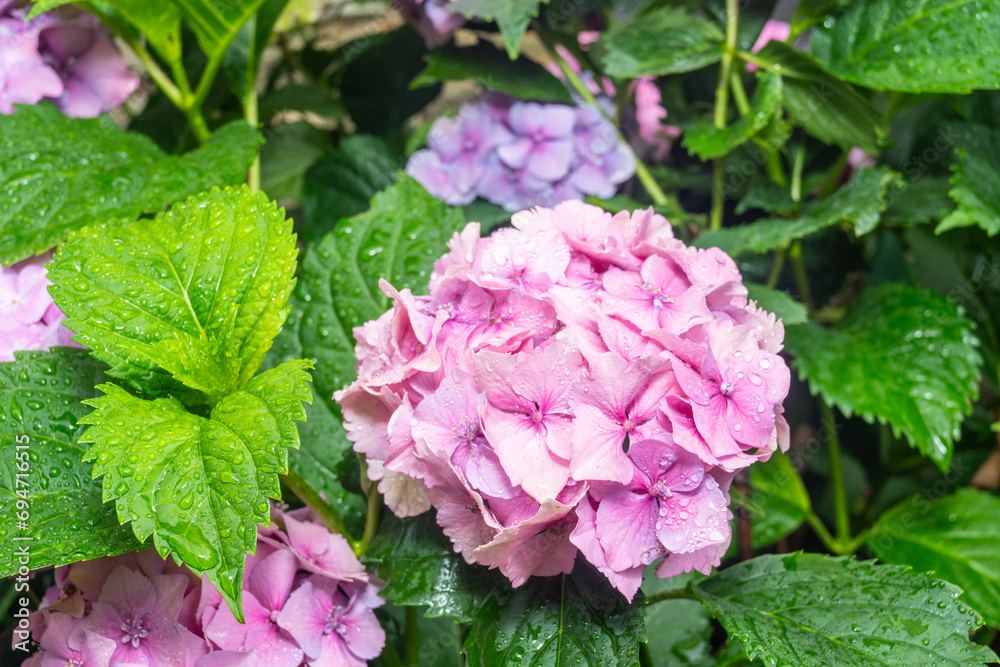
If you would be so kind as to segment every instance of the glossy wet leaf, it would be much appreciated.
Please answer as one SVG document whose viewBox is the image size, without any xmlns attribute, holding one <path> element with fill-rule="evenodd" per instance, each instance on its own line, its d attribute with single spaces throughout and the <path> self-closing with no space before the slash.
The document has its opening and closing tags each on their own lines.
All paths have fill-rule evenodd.
<svg viewBox="0 0 1000 667">
<path fill-rule="evenodd" d="M 811 49 L 827 70 L 842 78 L 870 88 L 910 92 L 965 93 L 973 89 L 1000 88 L 1000 45 L 995 37 L 1000 33 L 1000 3 L 995 0 L 962 1 L 942 0 L 901 1 L 895 0 L 860 0 L 836 16 L 829 17 L 810 36 Z"/>
<path fill-rule="evenodd" d="M 808 315 L 806 307 L 785 292 L 780 290 L 770 288 L 763 285 L 749 282 L 745 284 L 749 293 L 748 298 L 756 302 L 758 307 L 773 313 L 780 318 L 785 326 L 803 323 L 807 321 Z"/>
<path fill-rule="evenodd" d="M 579 558 L 572 574 L 549 577 L 533 577 L 515 590 L 505 580 L 498 584 L 477 609 L 465 646 L 470 667 L 518 664 L 533 667 L 549 666 L 624 667 L 638 664 L 638 645 L 645 637 L 643 607 L 638 603 L 627 603 L 593 567 Z"/>
<path fill-rule="evenodd" d="M 416 517 L 401 519 L 394 516 L 386 517 L 367 554 L 368 561 L 376 564 L 378 576 L 390 583 L 379 593 L 397 605 L 412 606 L 428 606 L 425 616 L 450 616 L 463 623 L 473 622 L 477 608 L 494 587 L 506 582 L 500 574 L 478 565 L 467 564 L 438 526 L 431 511 Z"/>
<path fill-rule="evenodd" d="M 784 453 L 775 452 L 768 461 L 753 465 L 750 469 L 750 498 L 763 512 L 763 517 L 753 516 L 753 530 L 752 535 L 754 547 L 759 548 L 770 545 L 799 528 L 805 520 L 807 514 L 811 509 L 811 502 L 800 475 Z"/>
<path fill-rule="evenodd" d="M 96 409 L 79 422 L 90 425 L 80 440 L 93 443 L 85 457 L 94 461 L 94 476 L 102 476 L 104 501 L 115 501 L 120 522 L 129 523 L 141 542 L 150 537 L 163 558 L 172 552 L 197 573 L 204 572 L 224 596 L 238 618 L 242 618 L 242 586 L 245 555 L 256 550 L 258 524 L 269 525 L 270 519 L 268 498 L 281 499 L 278 475 L 287 472 L 287 449 L 300 445 L 296 422 L 306 418 L 302 402 L 312 400 L 309 388 L 311 361 L 294 360 L 255 376 L 242 389 L 223 398 L 212 410 L 210 419 L 190 413 L 175 397 L 143 400 L 110 383 L 97 386 L 105 395 L 86 401 Z"/>
<path fill-rule="evenodd" d="M 955 440 L 960 436 L 960 425 L 977 397 L 982 362 L 972 324 L 951 301 L 929 290 L 891 282 L 865 291 L 850 305 L 847 314 L 832 329 L 809 323 L 786 328 L 785 348 L 794 358 L 792 363 L 812 391 L 847 415 L 858 415 L 870 422 L 876 420 L 891 425 L 896 436 L 905 435 L 909 443 L 947 472 Z"/>
<path fill-rule="evenodd" d="M 243 26 L 266 0 L 169 0 L 180 8 L 192 29 L 202 50 L 210 57 L 224 52 L 235 38 Z"/>
<path fill-rule="evenodd" d="M 695 591 L 732 637 L 740 640 L 751 658 L 757 657 L 770 667 L 793 664 L 797 667 L 937 665 L 941 667 L 979 667 L 996 659 L 992 651 L 969 641 L 969 634 L 983 623 L 979 617 L 957 598 L 959 588 L 903 567 L 811 554 L 796 553 L 787 555 L 766 555 L 740 563 L 694 584 Z"/>
<path fill-rule="evenodd" d="M 695 243 L 699 247 L 717 246 L 732 255 L 738 255 L 745 252 L 765 252 L 782 246 L 790 242 L 842 222 L 853 223 L 857 235 L 869 232 L 877 226 L 881 213 L 887 206 L 886 194 L 889 187 L 899 179 L 898 174 L 884 166 L 859 170 L 848 183 L 827 198 L 809 205 L 799 219 L 766 219 L 739 226 L 702 234 Z"/>
<path fill-rule="evenodd" d="M 720 129 L 709 123 L 700 124 L 685 132 L 682 140 L 685 147 L 704 161 L 724 156 L 750 139 L 767 126 L 776 110 L 780 108 L 782 92 L 782 78 L 776 73 L 766 71 L 761 78 L 751 101 L 750 109 L 733 124 L 725 128 Z"/>
<path fill-rule="evenodd" d="M 1000 129 L 979 125 L 962 124 L 956 127 L 958 160 L 951 165 L 952 173 L 950 195 L 957 205 L 957 209 L 941 221 L 936 230 L 938 234 L 952 228 L 976 225 L 992 236 L 1000 232 Z"/>
<path fill-rule="evenodd" d="M 920 496 L 910 497 L 883 514 L 873 528 L 867 544 L 882 561 L 909 565 L 920 571 L 933 571 L 935 575 L 960 587 L 965 591 L 961 599 L 979 612 L 991 627 L 1000 627 L 1000 552 L 997 548 L 996 518 L 1000 515 L 1000 498 L 988 493 L 965 487 L 954 494 L 932 501 Z"/>
<path fill-rule="evenodd" d="M 142 134 L 120 130 L 109 118 L 70 119 L 48 104 L 30 106 L 21 106 L 0 124 L 0 263 L 6 265 L 54 247 L 71 231 L 93 223 L 114 219 L 134 218 L 143 213 L 155 213 L 174 202 L 213 187 L 242 182 L 260 144 L 259 133 L 241 120 L 217 130 L 206 144 L 182 156 L 169 156 Z"/>
<path fill-rule="evenodd" d="M 505 47 L 511 59 L 517 58 L 520 48 L 521 40 L 530 23 L 531 19 L 538 16 L 540 5 L 550 0 L 453 0 L 447 8 L 450 13 L 457 13 L 469 18 L 477 18 L 496 22 L 502 36 Z"/>
<path fill-rule="evenodd" d="M 442 81 L 459 80 L 474 80 L 487 89 L 506 94 L 525 100 L 535 100 L 568 104 L 575 104 L 567 86 L 538 64 L 526 59 L 511 60 L 503 53 L 487 43 L 481 42 L 478 46 L 460 48 L 450 47 L 436 49 L 425 56 L 426 67 L 410 84 L 414 87 L 421 87 Z"/>
<path fill-rule="evenodd" d="M 162 390 L 164 372 L 207 397 L 211 405 L 241 387 L 256 372 L 287 314 L 286 300 L 293 288 L 297 253 L 289 219 L 262 194 L 252 194 L 244 187 L 213 191 L 193 197 L 151 220 L 142 220 L 127 226 L 114 222 L 93 225 L 73 234 L 60 248 L 49 269 L 53 298 L 67 316 L 66 326 L 78 334 L 74 339 L 90 348 L 95 356 L 111 366 L 109 374 L 146 393 L 155 394 Z"/>
<path fill-rule="evenodd" d="M 599 42 L 601 58 L 606 73 L 611 76 L 629 78 L 681 73 L 700 69 L 719 61 L 722 57 L 724 34 L 716 23 L 675 8 L 660 8 L 612 23 Z"/>
<path fill-rule="evenodd" d="M 16 573 L 20 565 L 18 551 L 26 547 L 30 559 L 27 564 L 32 570 L 136 550 L 140 546 L 128 528 L 120 526 L 112 506 L 102 504 L 100 483 L 92 479 L 92 465 L 82 460 L 87 447 L 78 440 L 83 429 L 76 422 L 92 409 L 81 402 L 99 395 L 94 386 L 104 380 L 105 365 L 91 358 L 86 351 L 70 348 L 54 348 L 47 352 L 17 352 L 15 361 L 0 363 L 0 577 Z M 26 512 L 23 528 L 17 513 Z M 31 537 L 29 542 L 18 537 Z"/>
</svg>

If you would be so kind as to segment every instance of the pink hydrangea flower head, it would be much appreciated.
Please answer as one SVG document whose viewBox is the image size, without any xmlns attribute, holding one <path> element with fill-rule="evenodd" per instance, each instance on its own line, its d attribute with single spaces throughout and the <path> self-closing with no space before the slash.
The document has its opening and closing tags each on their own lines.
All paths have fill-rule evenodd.
<svg viewBox="0 0 1000 667">
<path fill-rule="evenodd" d="M 70 340 L 71 333 L 61 323 L 64 317 L 49 294 L 45 265 L 51 256 L 47 254 L 24 260 L 8 267 L 0 266 L 0 361 L 14 361 L 13 352 L 23 350 L 45 350 L 53 346 L 78 346 Z"/>
<path fill-rule="evenodd" d="M 49 620 L 47 629 L 41 636 L 39 640 L 42 650 L 40 661 L 41 667 L 63 667 L 68 664 L 77 667 L 103 667 L 109 663 L 116 647 L 114 640 L 99 635 L 87 629 L 85 621 L 63 613 L 54 613 Z"/>
<path fill-rule="evenodd" d="M 664 123 L 669 113 L 662 105 L 661 101 L 662 97 L 653 77 L 641 77 L 635 80 L 633 87 L 636 119 L 639 129 L 639 137 L 652 148 L 652 158 L 657 161 L 665 159 L 669 154 L 673 142 L 681 133 L 680 128 Z"/>
<path fill-rule="evenodd" d="M 59 97 L 64 91 L 63 83 L 59 76 L 43 59 L 38 50 L 39 44 L 39 32 L 42 22 L 37 19 L 26 23 L 18 16 L 10 15 L 10 12 L 0 11 L 0 114 L 10 114 L 14 112 L 14 104 L 35 104 L 47 97 Z"/>
</svg>

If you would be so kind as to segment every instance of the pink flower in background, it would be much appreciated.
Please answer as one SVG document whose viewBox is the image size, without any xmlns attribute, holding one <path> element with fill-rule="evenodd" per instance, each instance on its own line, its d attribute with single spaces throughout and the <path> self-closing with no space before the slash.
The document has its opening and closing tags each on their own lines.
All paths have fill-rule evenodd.
<svg viewBox="0 0 1000 667">
<path fill-rule="evenodd" d="M 674 239 L 668 221 L 650 210 L 612 214 L 574 200 L 550 209 L 538 208 L 514 214 L 511 226 L 480 240 L 476 222 L 451 240 L 449 254 L 436 264 L 427 297 L 382 286 L 395 304 L 389 313 L 356 329 L 359 380 L 335 395 L 342 406 L 349 436 L 366 455 L 372 480 L 401 475 L 409 490 L 434 506 L 440 526 L 466 560 L 497 568 L 517 587 L 531 577 L 570 571 L 578 550 L 630 599 L 638 588 L 644 566 L 661 559 L 656 571 L 662 576 L 714 567 L 730 541 L 728 491 L 734 473 L 789 443 L 780 403 L 788 389 L 788 369 L 778 355 L 783 335 L 781 323 L 749 302 L 736 264 L 720 250 L 697 251 Z M 388 506 L 401 517 L 423 510 L 414 504 L 386 497 Z"/>
<path fill-rule="evenodd" d="M 27 23 L 18 15 L 14 17 L 0 5 L 0 114 L 14 113 L 14 104 L 35 104 L 47 97 L 58 97 L 63 93 L 64 87 L 59 75 L 45 62 L 38 50 L 41 21 L 37 19 Z"/>
<path fill-rule="evenodd" d="M 766 46 L 767 43 L 773 40 L 784 42 L 788 41 L 791 34 L 791 27 L 789 23 L 783 21 L 773 20 L 768 20 L 763 27 L 761 32 L 751 50 L 751 53 L 757 53 Z M 759 68 L 753 63 L 747 63 L 746 68 L 749 71 L 755 71 Z"/>
<path fill-rule="evenodd" d="M 50 253 L 24 260 L 8 267 L 0 266 L 0 361 L 14 361 L 14 351 L 29 350 L 46 350 L 53 346 L 77 346 L 69 337 L 73 334 L 61 324 L 64 316 L 48 293 L 50 282 L 46 276 L 45 264 L 51 257 Z"/>
<path fill-rule="evenodd" d="M 669 154 L 673 140 L 680 136 L 681 132 L 677 127 L 664 123 L 668 115 L 668 111 L 662 106 L 661 95 L 653 77 L 640 77 L 634 81 L 633 87 L 636 111 L 636 118 L 639 128 L 639 135 L 642 140 L 653 149 L 652 158 L 657 161 L 665 159 Z"/>
</svg>

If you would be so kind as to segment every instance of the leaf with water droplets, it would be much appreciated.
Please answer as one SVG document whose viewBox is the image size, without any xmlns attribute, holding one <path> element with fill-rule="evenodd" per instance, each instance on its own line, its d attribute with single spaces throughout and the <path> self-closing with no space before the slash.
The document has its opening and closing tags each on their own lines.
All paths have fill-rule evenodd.
<svg viewBox="0 0 1000 667">
<path fill-rule="evenodd" d="M 829 17 L 812 32 L 810 43 L 812 51 L 830 72 L 844 79 L 873 89 L 923 93 L 967 93 L 974 89 L 994 89 L 1000 87 L 1000 42 L 995 38 L 1000 32 L 1000 2 L 993 0 L 962 1 L 944 0 L 858 0 L 838 15 Z"/>
<path fill-rule="evenodd" d="M 997 547 L 997 518 L 1000 514 L 1000 498 L 971 488 L 965 488 L 932 503 L 920 494 L 904 500 L 883 514 L 873 528 L 867 544 L 882 561 L 908 565 L 922 571 L 933 571 L 935 575 L 964 589 L 963 600 L 982 614 L 990 627 L 1000 627 L 1000 551 Z"/>
<path fill-rule="evenodd" d="M 764 555 L 733 566 L 695 583 L 694 590 L 731 636 L 738 638 L 751 658 L 759 658 L 770 667 L 789 664 L 798 667 L 847 667 L 935 665 L 939 667 L 980 667 L 996 659 L 992 651 L 969 641 L 969 634 L 982 624 L 980 617 L 957 599 L 959 588 L 902 567 L 813 554 L 796 553 L 785 555 Z"/>
<path fill-rule="evenodd" d="M 643 606 L 637 601 L 629 604 L 584 558 L 578 557 L 573 574 L 548 577 L 532 577 L 521 587 L 514 590 L 506 580 L 500 581 L 478 607 L 464 647 L 470 667 L 491 667 L 495 665 L 523 665 L 529 667 L 621 667 L 638 665 L 639 643 L 645 639 L 645 622 Z"/>
<path fill-rule="evenodd" d="M 143 213 L 157 213 L 172 203 L 209 188 L 242 182 L 262 140 L 258 132 L 241 120 L 217 130 L 205 145 L 184 155 L 169 156 L 142 134 L 120 130 L 109 118 L 83 119 L 68 118 L 49 104 L 20 106 L 0 124 L 0 263 L 6 265 L 54 247 L 71 231 L 99 221 L 136 218 Z"/>
<path fill-rule="evenodd" d="M 104 501 L 115 501 L 121 523 L 130 522 L 135 535 L 143 541 L 152 534 L 155 547 L 164 558 L 172 552 L 196 572 L 204 572 L 222 592 L 237 618 L 242 618 L 241 596 L 245 555 L 256 549 L 257 535 L 255 523 L 270 524 L 268 498 L 281 498 L 277 475 L 287 472 L 287 449 L 300 445 L 296 423 L 306 418 L 302 402 L 311 400 L 309 361 L 293 360 L 253 377 L 245 386 L 216 403 L 209 419 L 191 413 L 174 397 L 143 400 L 110 383 L 98 387 L 105 395 L 86 401 L 97 409 L 79 421 L 90 426 L 80 440 L 92 444 L 85 457 L 94 461 L 94 476 L 103 476 Z"/>
<path fill-rule="evenodd" d="M 98 224 L 73 233 L 60 248 L 49 268 L 53 298 L 67 316 L 65 325 L 77 334 L 74 339 L 92 350 L 93 355 L 112 366 L 109 375 L 140 391 L 156 396 L 171 385 L 164 378 L 165 373 L 203 395 L 211 405 L 243 386 L 257 370 L 287 314 L 286 300 L 293 288 L 297 253 L 289 219 L 262 194 L 252 194 L 244 187 L 198 194 L 152 220 L 143 220 L 124 227 L 115 223 Z"/>
<path fill-rule="evenodd" d="M 785 349 L 794 356 L 792 364 L 814 392 L 846 415 L 856 414 L 871 422 L 875 419 L 890 424 L 897 435 L 905 434 L 909 443 L 947 472 L 964 414 L 968 414 L 977 395 L 982 362 L 972 324 L 951 301 L 928 290 L 892 282 L 863 292 L 850 306 L 844 318 L 832 329 L 810 323 L 786 327 Z"/>
<path fill-rule="evenodd" d="M 598 43 L 598 49 L 606 74 L 617 77 L 630 78 L 680 73 L 697 70 L 719 61 L 723 53 L 724 34 L 718 24 L 710 20 L 696 16 L 675 7 L 659 7 L 635 15 L 629 18 L 613 21 Z"/>
<path fill-rule="evenodd" d="M 957 204 L 957 209 L 942 220 L 935 231 L 941 233 L 952 228 L 977 225 L 993 236 L 1000 232 L 1000 130 L 982 125 L 954 124 L 947 127 L 955 135 L 958 160 L 951 165 L 952 172 L 950 196 Z"/>
<path fill-rule="evenodd" d="M 15 574 L 21 564 L 19 550 L 26 546 L 29 554 L 28 568 L 35 569 L 132 551 L 140 547 L 128 528 L 120 526 L 112 507 L 102 504 L 100 483 L 92 479 L 92 465 L 82 461 L 86 448 L 79 440 L 78 420 L 91 410 L 82 401 L 98 395 L 94 385 L 103 381 L 105 365 L 91 358 L 86 351 L 70 348 L 54 348 L 47 352 L 16 352 L 16 361 L 0 363 L 0 578 Z M 25 527 L 18 527 L 20 511 L 26 512 Z"/>
</svg>

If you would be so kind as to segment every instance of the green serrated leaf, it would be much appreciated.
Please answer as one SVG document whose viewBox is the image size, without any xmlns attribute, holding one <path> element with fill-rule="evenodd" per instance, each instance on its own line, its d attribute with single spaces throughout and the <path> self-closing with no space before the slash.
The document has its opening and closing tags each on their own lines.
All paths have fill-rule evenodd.
<svg viewBox="0 0 1000 667">
<path fill-rule="evenodd" d="M 768 546 L 797 529 L 805 520 L 811 509 L 810 499 L 800 476 L 785 454 L 776 451 L 768 461 L 752 466 L 750 472 L 751 500 L 759 505 L 763 513 L 763 517 L 753 519 L 753 544 L 756 549 Z"/>
<path fill-rule="evenodd" d="M 795 357 L 793 364 L 812 391 L 847 415 L 856 414 L 871 422 L 875 419 L 890 424 L 898 438 L 903 433 L 913 446 L 944 470 L 948 469 L 954 442 L 959 436 L 963 415 L 968 414 L 977 395 L 982 363 L 973 324 L 950 301 L 928 290 L 890 282 L 862 293 L 851 305 L 845 317 L 832 330 L 810 323 L 786 328 L 786 349 Z"/>
<path fill-rule="evenodd" d="M 722 57 L 724 36 L 719 26 L 713 22 L 695 16 L 677 8 L 661 8 L 635 15 L 631 18 L 614 22 L 601 38 L 599 46 L 605 71 L 610 76 L 629 78 L 681 73 L 700 69 L 719 61 Z"/>
<path fill-rule="evenodd" d="M 793 664 L 800 667 L 906 666 L 935 664 L 941 667 L 980 667 L 996 659 L 991 649 L 969 642 L 969 635 L 982 621 L 957 598 L 958 588 L 902 567 L 813 554 L 765 555 L 736 565 L 694 584 L 694 589 L 725 629 L 742 643 L 751 658 L 758 657 L 770 666 Z"/>
<path fill-rule="evenodd" d="M 77 333 L 75 339 L 112 367 L 108 374 L 151 396 L 161 392 L 162 370 L 206 397 L 211 405 L 243 386 L 257 370 L 288 312 L 285 303 L 293 288 L 297 253 L 289 219 L 262 194 L 252 194 L 243 187 L 208 192 L 192 197 L 152 220 L 142 220 L 124 228 L 118 223 L 97 224 L 74 233 L 60 248 L 49 269 L 53 298 L 67 316 L 66 326 Z"/>
<path fill-rule="evenodd" d="M 270 135 L 268 141 L 261 150 L 261 188 L 271 198 L 277 201 L 291 200 L 298 201 L 302 200 L 305 172 L 324 154 L 324 145 L 327 141 L 326 133 L 305 122 L 299 122 L 276 126 Z"/>
<path fill-rule="evenodd" d="M 95 461 L 94 476 L 104 476 L 104 501 L 115 501 L 120 522 L 130 522 L 135 535 L 143 542 L 152 534 L 156 550 L 164 557 L 173 553 L 197 573 L 204 572 L 224 596 L 237 618 L 242 619 L 242 587 L 245 556 L 256 548 L 257 534 L 255 523 L 268 525 L 270 520 L 268 498 L 280 499 L 279 474 L 287 472 L 287 448 L 298 448 L 299 440 L 295 422 L 306 419 L 302 401 L 311 401 L 309 361 L 294 360 L 253 377 L 242 389 L 223 398 L 212 410 L 210 419 L 191 414 L 174 398 L 140 400 L 112 383 L 97 387 L 106 395 L 86 401 L 96 410 L 79 421 L 90 426 L 80 439 L 93 444 L 84 458 Z"/>
<path fill-rule="evenodd" d="M 812 34 L 810 41 L 812 51 L 828 70 L 839 77 L 873 89 L 923 93 L 967 93 L 973 89 L 992 89 L 1000 87 L 1000 45 L 995 38 L 1000 32 L 1000 2 L 993 0 L 975 2 L 946 0 L 924 0 L 918 3 L 902 3 L 895 0 L 862 0 L 853 3 L 841 14 L 827 18 Z"/>
<path fill-rule="evenodd" d="M 905 500 L 883 514 L 873 528 L 867 543 L 874 553 L 883 561 L 911 566 L 920 571 L 933 571 L 935 575 L 960 587 L 965 591 L 961 599 L 979 612 L 991 627 L 1000 627 L 1000 553 L 997 549 L 996 519 L 1000 514 L 1000 498 L 971 488 L 963 488 L 956 493 L 933 502 L 919 495 Z"/>
<path fill-rule="evenodd" d="M 303 188 L 303 213 L 304 223 L 300 232 L 302 239 L 309 243 L 321 239 L 340 220 L 366 211 L 375 195 L 393 184 L 402 165 L 397 154 L 381 138 L 357 133 L 342 141 L 338 149 L 322 156 L 305 174 Z"/>
<path fill-rule="evenodd" d="M 578 667 L 613 667 L 638 664 L 638 643 L 644 639 L 644 612 L 638 603 L 628 604 L 593 567 L 579 558 L 572 574 L 549 577 L 532 577 L 521 587 L 513 590 L 506 580 L 497 585 L 478 608 L 465 644 L 465 649 L 470 667 L 516 664 L 531 666 Z"/>
<path fill-rule="evenodd" d="M 92 466 L 82 460 L 86 447 L 78 441 L 81 430 L 76 423 L 91 410 L 82 401 L 99 395 L 93 386 L 103 381 L 105 366 L 80 349 L 58 347 L 46 352 L 17 352 L 15 362 L 0 363 L 0 576 L 13 575 L 23 563 L 32 570 L 136 550 L 140 546 L 128 528 L 120 526 L 112 507 L 102 505 L 100 484 L 92 479 Z M 29 562 L 21 562 L 21 549 L 28 552 Z M 24 512 L 24 526 L 19 526 L 19 512 Z"/>
<path fill-rule="evenodd" d="M 431 512 L 426 512 L 420 516 L 404 519 L 389 516 L 383 523 L 366 556 L 368 561 L 378 564 L 378 575 L 390 583 L 379 594 L 393 601 L 396 605 L 429 607 L 424 615 L 431 617 L 450 616 L 463 623 L 473 622 L 475 611 L 494 587 L 505 581 L 498 573 L 476 565 L 467 564 L 438 526 Z"/>
<path fill-rule="evenodd" d="M 505 47 L 511 60 L 518 56 L 521 40 L 529 25 L 532 18 L 537 17 L 541 4 L 549 2 L 549 0 L 453 0 L 448 7 L 449 13 L 460 14 L 470 19 L 476 18 L 496 22 L 503 39 Z"/>
<path fill-rule="evenodd" d="M 1000 232 L 1000 129 L 979 125 L 963 125 L 956 126 L 958 136 L 956 140 L 958 160 L 951 165 L 952 172 L 950 196 L 957 203 L 957 209 L 942 220 L 936 229 L 937 234 L 956 227 L 977 225 L 992 236 Z"/>
<path fill-rule="evenodd" d="M 210 58 L 223 53 L 235 38 L 243 26 L 266 0 L 168 0 L 179 7 L 190 25 L 203 52 Z"/>
<path fill-rule="evenodd" d="M 850 85 L 824 71 L 814 58 L 783 42 L 770 41 L 757 56 L 774 64 L 784 79 L 783 99 L 786 110 L 808 132 L 822 141 L 848 149 L 858 147 L 875 155 L 879 150 L 878 141 L 885 131 L 883 118 L 862 95 Z"/>
<path fill-rule="evenodd" d="M 749 299 L 756 301 L 758 307 L 773 313 L 782 320 L 785 326 L 800 324 L 808 320 L 808 314 L 805 306 L 783 291 L 774 289 L 755 283 L 745 283 L 749 293 Z"/>
<path fill-rule="evenodd" d="M 736 227 L 704 233 L 695 241 L 698 248 L 716 246 L 734 256 L 746 252 L 765 252 L 841 222 L 851 222 L 859 236 L 877 227 L 881 212 L 886 209 L 886 193 L 891 185 L 898 181 L 900 175 L 885 167 L 876 167 L 859 170 L 847 184 L 829 197 L 810 206 L 798 220 L 767 219 Z"/>
<path fill-rule="evenodd" d="M 750 109 L 733 125 L 720 129 L 711 124 L 699 124 L 684 133 L 682 143 L 691 152 L 704 160 L 708 160 L 724 156 L 750 139 L 768 125 L 773 115 L 780 105 L 782 96 L 782 77 L 773 72 L 765 72 L 762 76 L 751 102 Z"/>
<path fill-rule="evenodd" d="M 574 105 L 573 98 L 565 85 L 540 65 L 526 59 L 511 60 L 487 42 L 481 42 L 476 46 L 460 48 L 450 47 L 436 49 L 423 57 L 428 66 L 410 83 L 413 88 L 428 86 L 442 81 L 473 80 L 489 90 L 507 94 L 525 100 L 536 100 Z"/>
<path fill-rule="evenodd" d="M 0 263 L 7 265 L 56 246 L 71 231 L 92 223 L 115 218 L 134 218 L 143 213 L 155 213 L 174 202 L 211 187 L 242 182 L 260 144 L 259 133 L 241 120 L 219 129 L 203 147 L 181 156 L 168 156 L 143 134 L 122 131 L 107 118 L 70 119 L 48 104 L 21 106 L 0 124 L 0 191 L 10 191 L 11 195 L 0 199 Z"/>
</svg>

